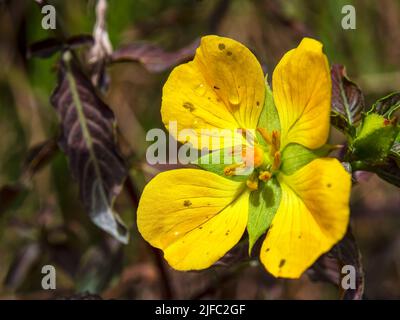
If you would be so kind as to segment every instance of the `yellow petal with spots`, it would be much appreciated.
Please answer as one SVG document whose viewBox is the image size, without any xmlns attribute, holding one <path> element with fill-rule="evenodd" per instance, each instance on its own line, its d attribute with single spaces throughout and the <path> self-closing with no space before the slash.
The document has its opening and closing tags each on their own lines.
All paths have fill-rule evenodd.
<svg viewBox="0 0 400 320">
<path fill-rule="evenodd" d="M 179 270 L 195 270 L 207 268 L 220 258 L 240 240 L 246 228 L 248 215 L 248 191 L 244 189 L 243 183 L 233 181 L 207 171 L 195 169 L 179 169 L 161 173 L 148 183 L 143 192 L 139 205 L 137 215 L 138 228 L 144 239 L 154 246 L 163 250 L 165 258 L 172 267 Z"/>
<path fill-rule="evenodd" d="M 290 176 L 280 175 L 279 179 L 282 190 L 282 195 L 280 205 L 265 239 L 260 254 L 261 261 L 268 271 L 276 277 L 293 278 L 298 278 L 307 268 L 311 266 L 320 255 L 326 252 L 344 236 L 348 225 L 349 217 L 349 202 L 351 183 L 350 176 L 336 159 L 330 158 L 321 158 L 311 162 Z"/>
<path fill-rule="evenodd" d="M 202 38 L 200 46 L 197 50 L 193 61 L 176 67 L 171 73 L 163 89 L 161 113 L 163 122 L 169 130 L 170 121 L 177 121 L 177 131 L 187 128 L 193 128 L 199 137 L 201 129 L 228 129 L 232 131 L 237 128 L 252 129 L 256 128 L 261 110 L 263 105 L 265 92 L 263 71 L 255 56 L 244 46 L 238 42 L 231 39 L 217 36 L 207 36 Z M 169 133 L 174 134 L 171 129 Z"/>
<path fill-rule="evenodd" d="M 331 99 L 331 81 L 329 67 L 327 59 L 322 50 L 322 44 L 316 40 L 304 38 L 298 47 L 286 53 L 277 66 L 273 74 L 273 96 L 279 116 L 281 127 L 281 148 L 290 143 L 298 143 L 311 149 L 315 149 L 321 146 L 326 142 L 329 131 L 329 119 Z"/>
</svg>

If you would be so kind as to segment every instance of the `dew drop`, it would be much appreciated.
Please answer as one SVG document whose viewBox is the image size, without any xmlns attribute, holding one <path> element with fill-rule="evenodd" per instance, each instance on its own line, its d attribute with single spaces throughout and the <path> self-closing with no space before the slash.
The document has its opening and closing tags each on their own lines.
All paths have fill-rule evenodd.
<svg viewBox="0 0 400 320">
<path fill-rule="evenodd" d="M 238 95 L 237 94 L 229 96 L 229 103 L 234 106 L 238 106 L 240 103 L 240 99 Z"/>
<path fill-rule="evenodd" d="M 195 91 L 197 95 L 198 94 L 200 96 L 204 96 L 204 95 L 206 92 L 206 88 L 204 84 L 199 84 L 199 85 L 195 87 Z"/>
<path fill-rule="evenodd" d="M 205 128 L 205 121 L 200 118 L 196 117 L 196 119 L 195 117 L 192 124 L 193 128 Z"/>
</svg>

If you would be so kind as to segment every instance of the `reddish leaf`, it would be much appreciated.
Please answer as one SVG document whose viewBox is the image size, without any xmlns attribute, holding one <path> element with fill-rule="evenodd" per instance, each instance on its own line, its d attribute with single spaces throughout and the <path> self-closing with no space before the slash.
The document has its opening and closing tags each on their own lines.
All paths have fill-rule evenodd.
<svg viewBox="0 0 400 320">
<path fill-rule="evenodd" d="M 365 105 L 364 101 L 364 97 L 360 88 L 347 77 L 345 68 L 344 66 L 335 64 L 333 65 L 331 70 L 332 84 L 332 111 L 331 116 L 332 124 L 340 130 L 350 134 L 354 134 L 354 129 L 353 125 L 361 119 L 361 113 L 364 109 Z"/>
<path fill-rule="evenodd" d="M 361 255 L 350 228 L 349 228 L 344 238 L 327 253 L 321 256 L 308 271 L 308 274 L 313 281 L 325 281 L 334 284 L 340 288 L 341 293 L 341 298 L 348 300 L 356 300 L 361 299 L 364 291 L 364 274 L 361 259 Z M 342 267 L 346 265 L 350 265 L 354 267 L 356 271 L 356 289 L 352 289 L 344 290 L 341 285 L 342 279 Z"/>
<path fill-rule="evenodd" d="M 61 122 L 61 129 L 62 133 L 59 142 L 61 148 L 68 157 L 72 173 L 79 183 L 81 198 L 91 219 L 96 225 L 112 235 L 123 243 L 127 243 L 129 236 L 128 230 L 112 208 L 114 200 L 121 190 L 127 172 L 123 160 L 120 156 L 115 140 L 114 131 L 114 116 L 111 110 L 98 96 L 92 84 L 71 59 L 71 55 L 68 52 L 64 54 L 59 73 L 58 85 L 50 99 L 57 111 Z"/>
<path fill-rule="evenodd" d="M 156 45 L 149 43 L 137 43 L 118 49 L 113 53 L 111 58 L 112 62 L 134 61 L 139 62 L 145 66 L 150 72 L 160 72 L 178 64 L 191 59 L 194 55 L 196 49 L 199 45 L 199 40 L 197 40 L 192 43 L 174 52 L 168 52 Z"/>
</svg>

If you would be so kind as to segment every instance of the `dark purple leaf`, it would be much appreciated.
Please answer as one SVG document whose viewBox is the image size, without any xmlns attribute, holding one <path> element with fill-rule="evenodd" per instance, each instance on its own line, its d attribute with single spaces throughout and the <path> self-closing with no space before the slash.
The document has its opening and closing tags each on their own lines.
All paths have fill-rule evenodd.
<svg viewBox="0 0 400 320">
<path fill-rule="evenodd" d="M 81 47 L 87 45 L 93 45 L 94 41 L 92 36 L 83 34 L 81 35 L 76 35 L 69 38 L 64 41 L 56 38 L 49 38 L 32 43 L 28 48 L 27 54 L 28 58 L 34 57 L 41 58 L 47 58 L 58 52 L 59 52 L 68 48 L 73 49 Z"/>
<path fill-rule="evenodd" d="M 400 172 L 399 161 L 398 157 L 394 156 L 389 156 L 385 161 L 384 163 L 373 166 L 370 170 L 371 171 L 375 173 L 381 178 L 390 183 L 398 187 L 400 187 Z"/>
<path fill-rule="evenodd" d="M 386 118 L 390 119 L 392 115 L 399 107 L 400 109 L 400 92 L 394 92 L 385 97 L 382 98 L 375 102 L 375 104 L 374 104 L 369 112 L 373 112 L 382 115 Z"/>
<path fill-rule="evenodd" d="M 0 216 L 17 202 L 20 197 L 25 193 L 26 193 L 26 189 L 24 186 L 20 185 L 16 184 L 18 185 L 6 185 L 1 187 L 0 192 Z"/>
<path fill-rule="evenodd" d="M 29 150 L 26 158 L 23 164 L 23 177 L 31 177 L 38 171 L 43 167 L 49 163 L 58 150 L 57 142 L 56 139 L 49 139 L 35 146 Z"/>
<path fill-rule="evenodd" d="M 332 283 L 339 287 L 341 292 L 341 298 L 348 300 L 357 300 L 361 299 L 364 291 L 364 274 L 361 259 L 361 254 L 356 243 L 350 227 L 349 228 L 344 238 L 327 253 L 321 256 L 307 272 L 311 279 L 315 281 L 323 281 Z M 356 289 L 343 290 L 341 285 L 342 279 L 342 267 L 346 265 L 350 265 L 354 267 L 356 271 Z"/>
<path fill-rule="evenodd" d="M 117 62 L 130 61 L 139 62 L 145 66 L 150 72 L 161 72 L 180 63 L 187 61 L 193 58 L 196 49 L 199 45 L 199 40 L 197 40 L 192 43 L 174 52 L 166 52 L 165 50 L 154 44 L 148 43 L 137 43 L 115 50 L 111 58 L 111 62 Z"/>
<path fill-rule="evenodd" d="M 61 122 L 61 136 L 59 142 L 61 149 L 65 152 L 69 159 L 70 168 L 74 177 L 78 180 L 81 198 L 93 222 L 99 227 L 112 235 L 122 242 L 127 244 L 129 236 L 128 230 L 112 208 L 114 199 L 120 192 L 127 173 L 124 163 L 115 144 L 114 127 L 114 116 L 111 110 L 98 96 L 92 84 L 71 59 L 70 52 L 65 52 L 60 67 L 58 85 L 50 99 L 57 111 Z"/>
<path fill-rule="evenodd" d="M 73 49 L 78 48 L 84 46 L 91 46 L 94 44 L 94 40 L 92 36 L 88 34 L 82 34 L 80 35 L 72 36 L 67 39 L 66 42 L 68 48 Z"/>
<path fill-rule="evenodd" d="M 51 56 L 55 53 L 63 49 L 63 42 L 58 39 L 54 38 L 48 38 L 43 40 L 36 42 L 32 44 L 28 47 L 28 53 L 27 51 L 28 58 L 35 57 L 43 58 L 47 58 Z"/>
<path fill-rule="evenodd" d="M 345 68 L 344 66 L 335 64 L 333 65 L 331 70 L 332 84 L 332 107 L 331 118 L 332 124 L 340 130 L 352 135 L 354 133 L 353 125 L 357 123 L 361 118 L 361 113 L 364 109 L 365 105 L 364 101 L 364 97 L 360 88 L 347 77 Z"/>
</svg>

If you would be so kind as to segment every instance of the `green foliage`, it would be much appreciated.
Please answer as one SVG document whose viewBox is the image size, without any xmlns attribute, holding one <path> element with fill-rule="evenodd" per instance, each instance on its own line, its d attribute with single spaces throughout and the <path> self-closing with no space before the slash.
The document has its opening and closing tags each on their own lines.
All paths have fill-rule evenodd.
<svg viewBox="0 0 400 320">
<path fill-rule="evenodd" d="M 334 65 L 331 72 L 332 78 L 332 107 L 331 120 L 332 124 L 346 135 L 348 139 L 348 147 L 344 155 L 344 160 L 350 163 L 352 171 L 363 170 L 373 172 L 383 179 L 396 186 L 400 186 L 400 160 L 399 127 L 394 113 L 400 108 L 400 92 L 395 92 L 379 99 L 366 111 L 363 94 L 358 86 L 353 82 L 347 78 L 344 67 L 339 65 Z"/>
<path fill-rule="evenodd" d="M 362 124 L 358 127 L 356 136 L 350 145 L 350 149 L 354 160 L 361 160 L 376 163 L 381 163 L 387 158 L 397 135 L 399 131 L 397 126 L 389 120 L 378 114 L 374 113 L 370 113 L 364 117 Z"/>
</svg>

